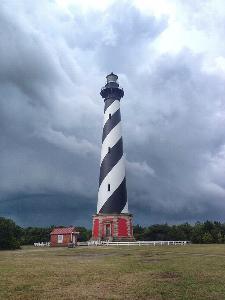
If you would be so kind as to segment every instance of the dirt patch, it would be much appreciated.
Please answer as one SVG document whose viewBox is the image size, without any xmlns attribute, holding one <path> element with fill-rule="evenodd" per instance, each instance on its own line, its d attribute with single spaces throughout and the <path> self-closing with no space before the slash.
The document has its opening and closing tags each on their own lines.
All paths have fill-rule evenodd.
<svg viewBox="0 0 225 300">
<path fill-rule="evenodd" d="M 169 271 L 167 272 L 160 272 L 156 274 L 155 275 L 156 278 L 166 280 L 172 280 L 177 279 L 181 277 L 181 274 L 177 272 Z"/>
<path fill-rule="evenodd" d="M 112 256 L 113 256 L 117 254 L 109 253 L 72 253 L 74 254 L 70 253 L 72 254 L 59 254 L 56 256 L 67 257 L 78 257 L 93 258 L 101 257 Z"/>
<path fill-rule="evenodd" d="M 168 260 L 169 259 L 163 259 L 151 258 L 148 258 L 141 260 L 141 262 L 146 263 L 160 263 L 160 262 Z"/>
</svg>

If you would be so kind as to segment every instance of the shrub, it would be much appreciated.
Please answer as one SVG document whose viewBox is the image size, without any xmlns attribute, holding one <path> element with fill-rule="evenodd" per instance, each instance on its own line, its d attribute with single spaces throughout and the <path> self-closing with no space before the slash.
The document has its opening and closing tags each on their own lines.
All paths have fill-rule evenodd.
<svg viewBox="0 0 225 300">
<path fill-rule="evenodd" d="M 20 248 L 20 240 L 22 233 L 22 229 L 13 222 L 12 220 L 1 217 L 0 218 L 0 248 L 1 250 L 16 249 Z"/>
</svg>

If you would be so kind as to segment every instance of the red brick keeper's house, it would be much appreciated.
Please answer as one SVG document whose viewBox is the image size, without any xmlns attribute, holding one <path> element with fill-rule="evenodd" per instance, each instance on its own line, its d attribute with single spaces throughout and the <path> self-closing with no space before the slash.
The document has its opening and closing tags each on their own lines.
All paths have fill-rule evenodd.
<svg viewBox="0 0 225 300">
<path fill-rule="evenodd" d="M 80 233 L 76 231 L 75 227 L 67 227 L 65 228 L 54 228 L 52 232 L 50 234 L 50 246 L 53 247 L 67 247 L 70 245 L 76 245 L 77 243 L 77 238 L 79 234 Z"/>
</svg>

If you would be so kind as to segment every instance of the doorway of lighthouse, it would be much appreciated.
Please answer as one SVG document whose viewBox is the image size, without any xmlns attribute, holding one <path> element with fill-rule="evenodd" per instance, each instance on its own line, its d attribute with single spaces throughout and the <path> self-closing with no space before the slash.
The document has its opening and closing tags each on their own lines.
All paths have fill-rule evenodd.
<svg viewBox="0 0 225 300">
<path fill-rule="evenodd" d="M 111 235 L 111 224 L 106 224 L 105 230 L 106 234 L 106 237 L 110 237 Z"/>
</svg>

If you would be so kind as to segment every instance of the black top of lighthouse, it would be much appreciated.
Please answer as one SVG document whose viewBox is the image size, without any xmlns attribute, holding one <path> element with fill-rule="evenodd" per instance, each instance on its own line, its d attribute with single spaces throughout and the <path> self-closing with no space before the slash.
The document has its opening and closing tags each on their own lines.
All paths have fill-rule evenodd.
<svg viewBox="0 0 225 300">
<path fill-rule="evenodd" d="M 101 90 L 100 94 L 104 100 L 104 101 L 110 98 L 112 99 L 112 98 L 120 100 L 124 95 L 124 93 L 123 89 L 119 87 L 119 84 L 117 80 L 118 80 L 118 76 L 112 72 L 112 73 L 106 76 L 107 81 L 105 85 Z"/>
</svg>

